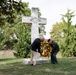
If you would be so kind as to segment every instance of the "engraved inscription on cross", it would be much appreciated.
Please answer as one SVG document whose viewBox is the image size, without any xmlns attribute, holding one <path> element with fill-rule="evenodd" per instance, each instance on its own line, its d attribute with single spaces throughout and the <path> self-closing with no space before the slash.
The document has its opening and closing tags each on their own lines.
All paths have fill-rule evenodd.
<svg viewBox="0 0 76 75">
<path fill-rule="evenodd" d="M 46 24 L 46 18 L 38 18 L 38 13 L 39 9 L 38 8 L 34 8 L 34 6 L 31 11 L 31 17 L 25 17 L 27 16 L 22 17 L 22 22 L 25 23 L 31 23 L 32 24 L 31 29 L 31 43 L 37 38 L 39 38 L 39 25 L 42 24 Z"/>
</svg>

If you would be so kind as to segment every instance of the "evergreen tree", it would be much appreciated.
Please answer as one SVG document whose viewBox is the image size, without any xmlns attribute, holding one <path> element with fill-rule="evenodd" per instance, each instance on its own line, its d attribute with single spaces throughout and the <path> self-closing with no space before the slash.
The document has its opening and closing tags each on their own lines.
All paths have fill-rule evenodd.
<svg viewBox="0 0 76 75">
<path fill-rule="evenodd" d="M 76 45 L 75 41 L 76 37 L 76 29 L 75 25 L 72 25 L 72 21 L 71 21 L 74 16 L 73 14 L 75 13 L 70 11 L 72 10 L 68 10 L 66 14 L 64 15 L 62 15 L 62 22 L 54 24 L 52 31 L 50 32 L 51 36 L 52 39 L 58 42 L 59 46 L 60 46 L 60 50 L 62 54 L 62 56 L 68 56 L 66 57 L 72 56 L 76 56 Z"/>
</svg>

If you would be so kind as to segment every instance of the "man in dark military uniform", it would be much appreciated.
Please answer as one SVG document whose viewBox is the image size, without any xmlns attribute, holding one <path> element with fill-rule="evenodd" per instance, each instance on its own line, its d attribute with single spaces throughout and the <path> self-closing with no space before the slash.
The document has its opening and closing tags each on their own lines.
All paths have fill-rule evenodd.
<svg viewBox="0 0 76 75">
<path fill-rule="evenodd" d="M 51 63 L 53 64 L 57 64 L 58 62 L 56 56 L 59 51 L 59 45 L 54 41 L 50 39 L 48 39 L 48 42 L 52 48 L 51 57 Z"/>
<path fill-rule="evenodd" d="M 32 42 L 30 49 L 31 47 L 31 57 L 30 61 L 32 65 L 36 65 L 36 61 L 37 55 L 36 57 L 38 51 L 40 54 L 40 45 L 41 41 L 44 41 L 44 38 L 36 38 L 33 43 Z"/>
</svg>

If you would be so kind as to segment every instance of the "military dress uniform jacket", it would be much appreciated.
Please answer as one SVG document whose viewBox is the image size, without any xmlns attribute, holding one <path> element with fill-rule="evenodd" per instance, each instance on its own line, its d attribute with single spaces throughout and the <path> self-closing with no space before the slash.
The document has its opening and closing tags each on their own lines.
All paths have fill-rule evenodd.
<svg viewBox="0 0 76 75">
<path fill-rule="evenodd" d="M 30 48 L 32 48 L 30 49 L 36 52 L 39 52 L 40 54 L 40 42 L 41 42 L 40 38 L 36 38 L 33 43 L 32 43 Z"/>
<path fill-rule="evenodd" d="M 58 52 L 59 50 L 59 46 L 55 41 L 51 41 L 53 42 L 49 45 L 52 47 L 52 52 Z"/>
</svg>

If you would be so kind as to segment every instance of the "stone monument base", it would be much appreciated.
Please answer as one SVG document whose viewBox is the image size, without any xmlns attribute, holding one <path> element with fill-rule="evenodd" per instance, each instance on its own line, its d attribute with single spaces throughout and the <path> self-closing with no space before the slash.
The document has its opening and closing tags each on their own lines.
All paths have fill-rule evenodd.
<svg viewBox="0 0 76 75">
<path fill-rule="evenodd" d="M 43 58 L 40 58 L 36 60 L 37 64 L 48 63 L 50 63 L 50 60 L 47 58 L 41 57 Z M 23 59 L 23 63 L 26 64 L 30 64 L 30 58 L 25 58 L 27 59 Z"/>
</svg>

